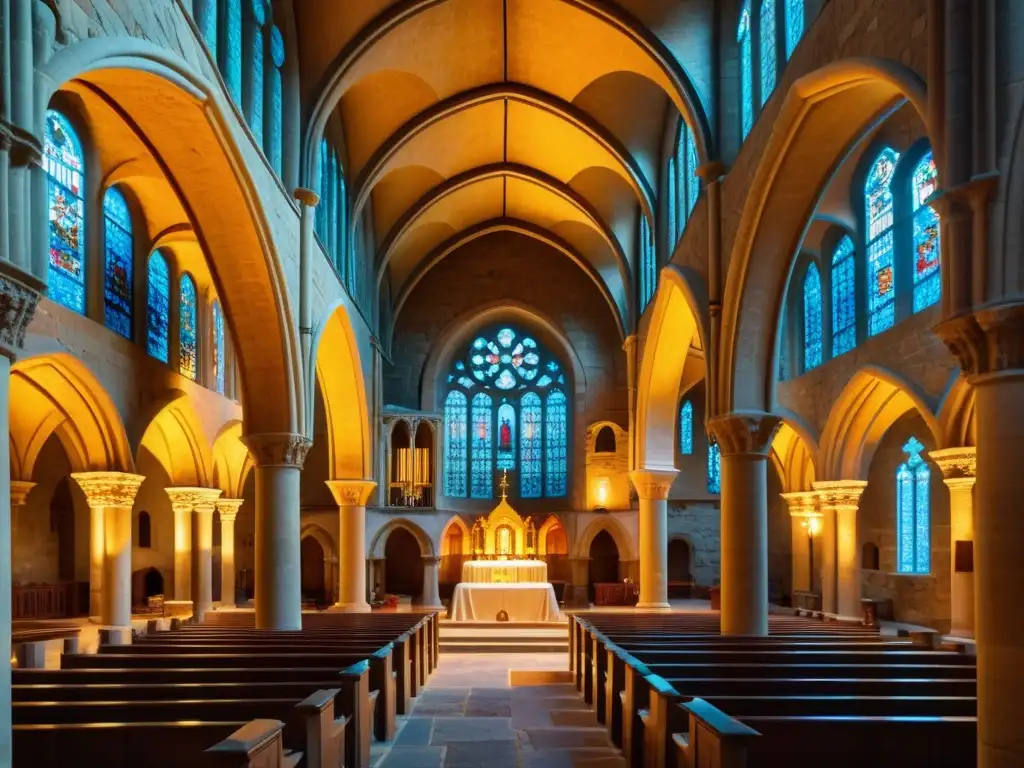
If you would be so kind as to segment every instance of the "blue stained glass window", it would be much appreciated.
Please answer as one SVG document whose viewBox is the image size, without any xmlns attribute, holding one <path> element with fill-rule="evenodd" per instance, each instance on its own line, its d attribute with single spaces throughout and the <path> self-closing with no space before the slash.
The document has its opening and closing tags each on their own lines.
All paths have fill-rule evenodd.
<svg viewBox="0 0 1024 768">
<path fill-rule="evenodd" d="M 692 455 L 693 451 L 693 407 L 691 401 L 687 400 L 682 403 L 680 411 L 680 452 L 685 455 Z"/>
<path fill-rule="evenodd" d="M 785 0 L 786 52 L 787 61 L 789 59 L 803 35 L 805 22 L 804 17 L 804 0 Z"/>
<path fill-rule="evenodd" d="M 656 288 L 657 272 L 656 257 L 651 236 L 651 227 L 647 217 L 641 214 L 640 219 L 640 225 L 639 244 L 641 268 L 640 272 L 641 308 L 645 308 L 653 296 Z"/>
<path fill-rule="evenodd" d="M 264 27 L 266 23 L 266 0 L 248 0 L 249 9 L 246 21 L 245 45 L 249 49 L 245 70 L 245 112 L 248 125 L 258 145 L 263 144 L 264 55 L 266 43 L 264 33 Z"/>
<path fill-rule="evenodd" d="M 179 330 L 179 370 L 182 375 L 194 381 L 198 378 L 198 342 L 197 319 L 197 297 L 195 284 L 191 277 L 186 274 L 180 279 Z"/>
<path fill-rule="evenodd" d="M 326 139 L 321 139 L 317 161 L 317 168 L 319 183 L 317 191 L 320 198 L 320 203 L 316 208 L 314 224 L 316 233 L 323 247 L 327 248 L 327 231 L 328 227 L 327 204 L 327 191 L 329 186 L 328 173 L 328 164 L 329 146 Z"/>
<path fill-rule="evenodd" d="M 112 187 L 107 189 L 103 200 L 104 216 L 105 258 L 104 313 L 106 326 L 128 339 L 132 339 L 133 297 L 133 269 L 134 247 L 131 217 L 127 202 L 120 191 Z"/>
<path fill-rule="evenodd" d="M 147 273 L 147 350 L 148 354 L 164 363 L 169 363 L 170 279 L 168 263 L 160 251 L 154 251 L 149 258 Z"/>
<path fill-rule="evenodd" d="M 338 244 L 339 198 L 338 192 L 339 166 L 337 151 L 332 147 L 329 155 L 328 172 L 329 184 L 327 201 L 328 209 L 328 218 L 327 245 L 328 252 L 337 267 L 338 254 Z"/>
<path fill-rule="evenodd" d="M 510 403 L 506 402 L 498 407 L 497 432 L 498 436 L 496 465 L 499 470 L 514 470 L 516 465 L 516 410 Z"/>
<path fill-rule="evenodd" d="M 216 391 L 221 394 L 225 394 L 226 366 L 224 335 L 224 319 L 219 301 L 214 300 L 212 307 L 213 345 L 213 356 L 214 378 Z"/>
<path fill-rule="evenodd" d="M 283 87 L 282 70 L 285 60 L 285 48 L 282 34 L 276 26 L 271 26 L 269 38 L 270 61 L 272 65 L 269 69 L 269 102 L 266 106 L 264 128 L 264 151 L 273 168 L 279 177 L 283 174 L 283 146 L 282 142 L 283 122 Z"/>
<path fill-rule="evenodd" d="M 48 295 L 52 300 L 80 313 L 85 313 L 85 254 L 83 189 L 84 185 L 84 161 L 80 142 L 70 122 L 59 112 L 48 110 L 46 114 L 43 160 L 48 179 L 49 256 L 48 279 Z"/>
<path fill-rule="evenodd" d="M 804 280 L 803 291 L 804 347 L 804 370 L 809 371 L 822 363 L 822 315 L 821 284 L 819 270 L 813 262 L 808 267 Z"/>
<path fill-rule="evenodd" d="M 541 398 L 534 392 L 526 392 L 520 400 L 521 422 L 520 448 L 521 454 L 520 484 L 522 498 L 537 498 L 541 497 L 542 455 L 542 439 Z"/>
<path fill-rule="evenodd" d="M 700 178 L 698 174 L 698 161 L 696 141 L 691 130 L 686 130 L 684 135 L 687 161 L 687 218 L 692 211 L 696 203 L 700 193 Z"/>
<path fill-rule="evenodd" d="M 775 0 L 761 0 L 760 13 L 760 42 L 761 86 L 760 101 L 763 106 L 776 86 L 776 29 Z"/>
<path fill-rule="evenodd" d="M 855 250 L 853 240 L 848 236 L 844 236 L 833 252 L 831 264 L 832 328 L 832 356 L 837 357 L 851 350 L 856 344 Z"/>
<path fill-rule="evenodd" d="M 218 46 L 217 35 L 218 5 L 217 0 L 197 0 L 195 4 L 196 16 L 196 21 L 208 49 L 216 60 Z"/>
<path fill-rule="evenodd" d="M 220 56 L 222 75 L 229 91 L 236 103 L 241 105 L 243 100 L 242 77 L 243 68 L 242 59 L 243 37 L 242 4 L 243 0 L 225 0 L 223 40 L 220 52 Z"/>
<path fill-rule="evenodd" d="M 926 201 L 937 189 L 937 171 L 932 152 L 928 151 L 915 168 L 912 177 L 914 285 L 913 292 L 913 311 L 917 312 L 934 304 L 939 300 L 941 291 L 939 221 L 938 215 Z"/>
<path fill-rule="evenodd" d="M 546 458 L 545 477 L 545 494 L 549 497 L 559 497 L 567 495 L 567 434 L 566 396 L 559 390 L 553 390 L 547 395 L 546 408 L 545 453 Z"/>
<path fill-rule="evenodd" d="M 472 403 L 472 415 L 471 498 L 487 499 L 492 497 L 493 466 L 492 445 L 492 398 L 483 392 L 474 396 Z"/>
<path fill-rule="evenodd" d="M 920 453 L 924 450 L 923 444 L 912 436 L 902 448 L 908 459 L 899 466 L 897 473 L 897 548 L 898 572 L 925 574 L 930 573 L 930 469 Z"/>
<path fill-rule="evenodd" d="M 467 462 L 468 458 L 467 441 L 467 397 L 462 393 L 454 389 L 448 395 L 445 402 L 445 461 L 444 494 L 450 497 L 465 497 L 467 492 Z"/>
<path fill-rule="evenodd" d="M 708 446 L 707 473 L 707 492 L 715 494 L 721 493 L 721 462 L 720 447 L 714 439 L 710 439 Z"/>
<path fill-rule="evenodd" d="M 677 221 L 677 196 L 681 185 L 675 157 L 670 157 L 668 166 L 667 203 L 668 225 L 667 235 L 668 247 L 670 253 L 674 250 L 680 231 Z"/>
<path fill-rule="evenodd" d="M 749 4 L 749 0 L 746 0 L 741 11 L 737 31 L 737 39 L 740 49 L 740 87 L 741 109 L 741 138 L 745 138 L 751 129 L 753 121 L 752 61 L 751 40 L 751 24 Z"/>
<path fill-rule="evenodd" d="M 869 335 L 873 336 L 884 331 L 893 325 L 895 288 L 894 275 L 893 196 L 891 186 L 899 154 L 890 148 L 885 148 L 879 154 L 869 173 L 865 187 L 865 196 L 867 236 Z"/>
</svg>

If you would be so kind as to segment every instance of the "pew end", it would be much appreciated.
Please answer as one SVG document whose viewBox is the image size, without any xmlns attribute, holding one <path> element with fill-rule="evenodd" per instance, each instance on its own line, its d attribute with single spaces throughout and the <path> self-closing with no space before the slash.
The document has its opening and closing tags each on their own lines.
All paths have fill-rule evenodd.
<svg viewBox="0 0 1024 768">
<path fill-rule="evenodd" d="M 369 676 L 370 672 L 370 661 L 364 660 L 351 666 L 340 673 L 341 684 L 340 693 L 337 698 L 343 715 L 348 719 L 344 735 L 346 768 L 367 768 L 370 764 L 370 751 L 373 728 L 373 710 L 375 697 L 371 697 Z"/>
<path fill-rule="evenodd" d="M 306 735 L 305 767 L 310 768 L 336 768 L 343 764 L 345 737 L 345 730 L 348 720 L 344 718 L 339 719 L 335 717 L 335 699 L 341 689 L 326 689 L 317 691 L 296 705 L 296 709 L 302 714 L 305 721 Z"/>
<path fill-rule="evenodd" d="M 285 753 L 283 743 L 283 722 L 275 720 L 255 720 L 248 723 L 228 737 L 206 751 L 211 768 L 293 768 L 298 765 L 302 757 L 301 753 Z"/>
<path fill-rule="evenodd" d="M 675 765 L 679 768 L 746 768 L 748 747 L 750 740 L 759 736 L 757 731 L 727 715 L 703 699 L 695 698 L 678 706 L 688 714 L 688 731 L 671 734 L 676 754 Z"/>
</svg>

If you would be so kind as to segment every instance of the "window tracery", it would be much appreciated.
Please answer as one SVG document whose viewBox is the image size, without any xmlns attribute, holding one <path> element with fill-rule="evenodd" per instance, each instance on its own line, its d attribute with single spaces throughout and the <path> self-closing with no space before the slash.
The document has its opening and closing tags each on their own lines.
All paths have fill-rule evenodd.
<svg viewBox="0 0 1024 768">
<path fill-rule="evenodd" d="M 64 115 L 54 110 L 46 112 L 43 161 L 48 179 L 49 256 L 48 279 L 50 299 L 80 313 L 85 313 L 85 208 L 83 194 L 85 179 L 85 169 L 81 143 L 72 125 Z"/>
<path fill-rule="evenodd" d="M 197 299 L 195 281 L 187 274 L 180 279 L 179 314 L 179 372 L 185 377 L 195 381 L 198 375 Z"/>
<path fill-rule="evenodd" d="M 907 458 L 899 467 L 897 473 L 897 553 L 898 569 L 900 573 L 926 574 L 930 572 L 930 469 L 921 455 L 925 445 L 912 436 L 902 448 Z"/>
<path fill-rule="evenodd" d="M 868 335 L 873 336 L 884 331 L 893 325 L 895 318 L 894 236 L 893 229 L 894 218 L 892 182 L 899 156 L 895 150 L 886 147 L 878 155 L 869 172 L 865 187 L 865 200 L 867 235 L 868 303 Z"/>
</svg>

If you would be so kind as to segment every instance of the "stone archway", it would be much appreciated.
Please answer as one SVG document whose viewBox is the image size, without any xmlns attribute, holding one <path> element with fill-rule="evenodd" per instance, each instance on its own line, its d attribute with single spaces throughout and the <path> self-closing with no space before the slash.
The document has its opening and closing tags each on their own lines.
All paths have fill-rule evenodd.
<svg viewBox="0 0 1024 768">
<path fill-rule="evenodd" d="M 302 538 L 300 547 L 301 559 L 301 587 L 303 602 L 310 601 L 319 606 L 328 604 L 328 586 L 325 575 L 326 553 L 316 537 L 309 535 Z"/>
<path fill-rule="evenodd" d="M 607 529 L 602 529 L 592 539 L 589 546 L 589 568 L 588 591 L 590 600 L 596 603 L 596 585 L 616 583 L 620 582 L 620 553 L 615 541 Z"/>
<path fill-rule="evenodd" d="M 384 586 L 388 593 L 417 598 L 423 593 L 424 579 L 424 570 L 422 564 L 420 545 L 416 538 L 407 528 L 399 527 L 390 533 L 384 546 L 385 571 Z"/>
</svg>

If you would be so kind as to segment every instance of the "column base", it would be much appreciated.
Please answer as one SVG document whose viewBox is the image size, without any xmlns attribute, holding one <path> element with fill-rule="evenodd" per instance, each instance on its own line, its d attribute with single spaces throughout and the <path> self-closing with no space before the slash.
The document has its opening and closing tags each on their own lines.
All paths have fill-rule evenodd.
<svg viewBox="0 0 1024 768">
<path fill-rule="evenodd" d="M 634 608 L 639 611 L 658 612 L 666 612 L 671 611 L 671 606 L 666 602 L 649 602 L 645 603 L 638 603 Z"/>
<path fill-rule="evenodd" d="M 328 610 L 334 612 L 361 613 L 370 612 L 371 608 L 369 604 L 365 602 L 357 603 L 341 603 L 339 602 L 330 607 Z"/>
<path fill-rule="evenodd" d="M 99 628 L 99 645 L 112 645 L 116 646 L 123 645 L 130 645 L 132 642 L 132 626 L 108 626 Z"/>
</svg>

